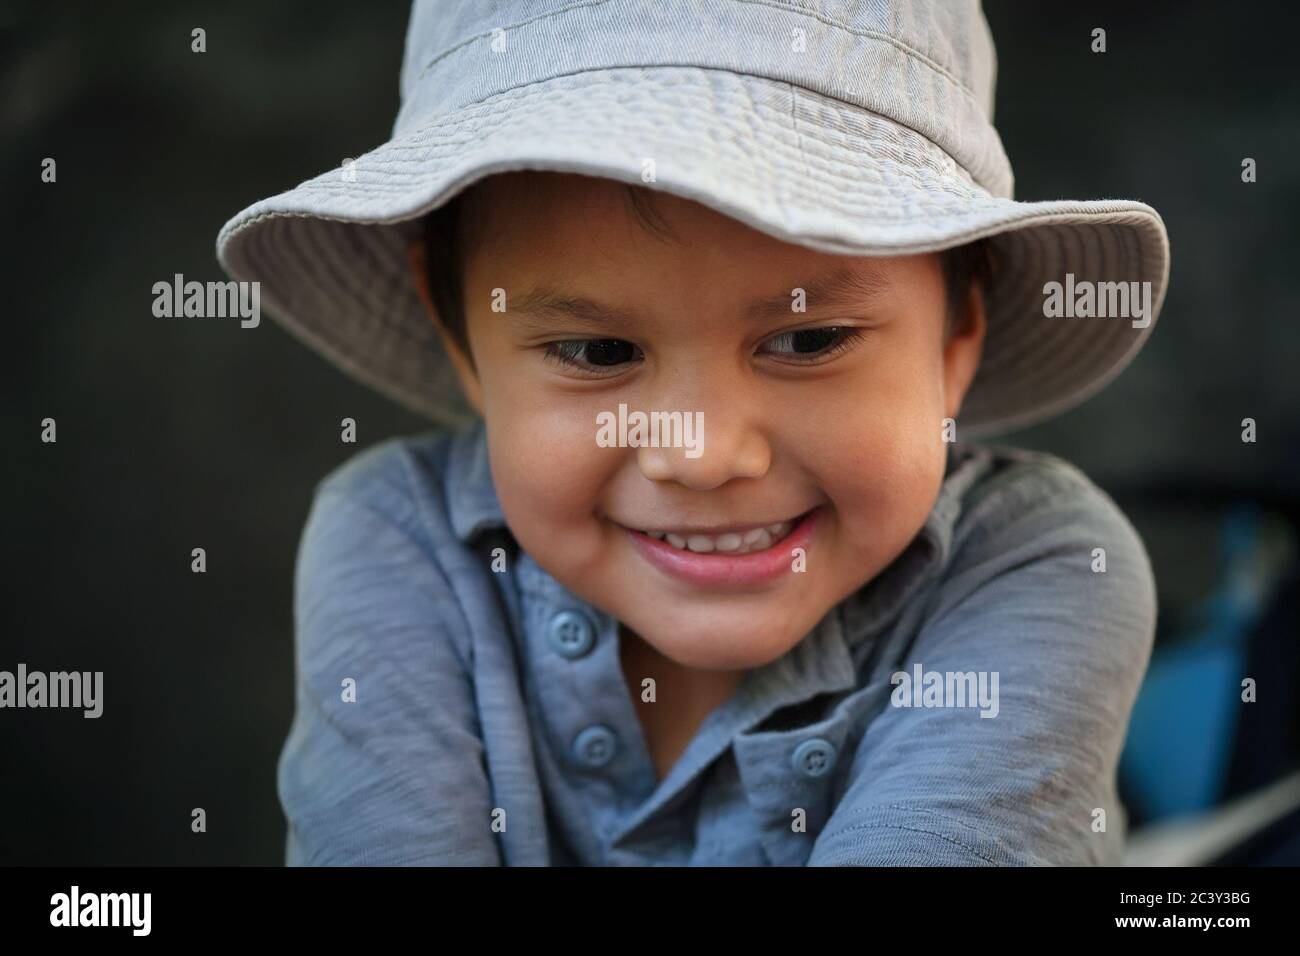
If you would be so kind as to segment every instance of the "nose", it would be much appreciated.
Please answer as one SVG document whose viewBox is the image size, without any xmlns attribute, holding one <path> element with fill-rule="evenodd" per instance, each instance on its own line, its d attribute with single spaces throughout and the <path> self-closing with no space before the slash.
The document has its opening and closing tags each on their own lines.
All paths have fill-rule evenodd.
<svg viewBox="0 0 1300 956">
<path fill-rule="evenodd" d="M 754 411 L 757 406 L 738 393 L 710 401 L 676 406 L 682 413 L 683 429 L 694 431 L 697 450 L 686 447 L 663 447 L 671 443 L 661 441 L 661 447 L 641 446 L 636 451 L 638 467 L 646 478 L 660 482 L 675 482 L 691 490 L 704 491 L 715 489 L 736 478 L 761 478 L 770 469 L 772 455 L 769 442 L 758 425 Z"/>
</svg>

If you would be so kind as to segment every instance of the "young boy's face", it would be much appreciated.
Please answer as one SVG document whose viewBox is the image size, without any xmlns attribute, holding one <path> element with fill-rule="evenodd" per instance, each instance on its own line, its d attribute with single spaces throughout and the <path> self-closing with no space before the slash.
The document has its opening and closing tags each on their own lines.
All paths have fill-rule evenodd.
<svg viewBox="0 0 1300 956">
<path fill-rule="evenodd" d="M 464 267 L 464 302 L 473 369 L 457 361 L 467 393 L 485 418 L 493 479 L 510 529 L 531 558 L 573 593 L 611 614 L 664 655 L 686 667 L 716 670 L 759 667 L 790 650 L 839 601 L 881 572 L 918 533 L 935 501 L 945 468 L 942 419 L 955 416 L 978 361 L 984 326 L 982 308 L 973 300 L 970 320 L 945 337 L 945 286 L 937 254 L 875 259 L 832 255 L 777 240 L 692 201 L 656 192 L 652 206 L 673 236 L 656 235 L 636 216 L 621 182 L 567 175 L 522 173 L 487 179 L 468 210 L 475 235 Z M 597 417 L 622 406 L 629 412 L 703 413 L 702 453 L 681 447 L 601 447 Z M 643 532 L 672 533 L 685 549 Z M 497 289 L 504 291 L 504 312 L 492 308 Z"/>
</svg>

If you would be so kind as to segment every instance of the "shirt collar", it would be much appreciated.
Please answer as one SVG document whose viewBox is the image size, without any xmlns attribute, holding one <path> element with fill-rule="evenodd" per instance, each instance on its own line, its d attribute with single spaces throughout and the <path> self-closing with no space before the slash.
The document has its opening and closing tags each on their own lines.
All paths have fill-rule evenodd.
<svg viewBox="0 0 1300 956">
<path fill-rule="evenodd" d="M 462 542 L 468 544 L 481 532 L 489 528 L 506 526 L 504 517 L 491 475 L 485 424 L 482 418 L 477 418 L 473 424 L 455 433 L 452 439 L 445 479 L 445 492 L 452 529 Z"/>
</svg>

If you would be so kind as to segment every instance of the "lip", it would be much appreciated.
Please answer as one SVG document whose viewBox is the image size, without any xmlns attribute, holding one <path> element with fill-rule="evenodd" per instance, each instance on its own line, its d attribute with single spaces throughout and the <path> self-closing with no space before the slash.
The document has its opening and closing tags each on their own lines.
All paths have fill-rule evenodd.
<svg viewBox="0 0 1300 956">
<path fill-rule="evenodd" d="M 791 550 L 802 547 L 806 549 L 821 511 L 820 506 L 804 514 L 788 535 L 765 550 L 742 555 L 728 555 L 715 552 L 699 553 L 678 549 L 667 543 L 630 528 L 624 528 L 640 555 L 655 568 L 677 579 L 696 585 L 749 585 L 766 583 L 790 571 Z"/>
</svg>

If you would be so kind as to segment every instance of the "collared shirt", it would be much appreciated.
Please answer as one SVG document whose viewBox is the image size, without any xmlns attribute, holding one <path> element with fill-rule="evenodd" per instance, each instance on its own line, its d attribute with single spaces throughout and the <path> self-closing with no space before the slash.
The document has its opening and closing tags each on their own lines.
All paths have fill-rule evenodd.
<svg viewBox="0 0 1300 956">
<path fill-rule="evenodd" d="M 1143 543 L 1113 502 L 1074 467 L 1045 453 L 951 444 L 943 487 L 921 532 L 888 568 L 834 608 L 789 653 L 746 674 L 736 692 L 708 716 L 664 779 L 658 779 L 620 666 L 618 621 L 570 592 L 513 543 L 493 488 L 482 421 L 463 431 L 391 440 L 355 456 L 320 482 L 299 550 L 296 578 L 296 714 L 278 766 L 278 792 L 288 823 L 288 864 L 631 865 L 1113 864 L 1121 862 L 1125 822 L 1114 779 L 1132 705 L 1150 654 L 1155 622 L 1154 582 Z"/>
</svg>

